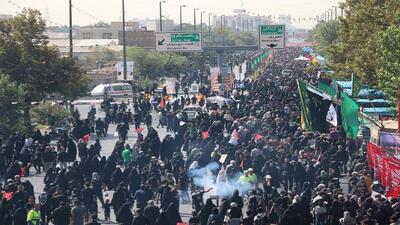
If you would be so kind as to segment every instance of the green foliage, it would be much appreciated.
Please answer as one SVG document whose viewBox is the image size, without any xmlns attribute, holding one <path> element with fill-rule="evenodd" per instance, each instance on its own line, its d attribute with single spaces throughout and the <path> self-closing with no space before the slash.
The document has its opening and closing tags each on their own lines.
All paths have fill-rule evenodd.
<svg viewBox="0 0 400 225">
<path fill-rule="evenodd" d="M 33 101 L 39 101 L 48 95 L 55 94 L 60 94 L 68 98 L 72 99 L 84 93 L 89 80 L 82 73 L 79 67 L 76 63 L 75 59 L 60 57 L 59 51 L 54 47 L 48 45 L 48 38 L 44 34 L 46 27 L 39 11 L 30 9 L 25 9 L 19 14 L 12 19 L 0 21 L 0 72 L 7 74 L 18 86 L 23 88 L 26 94 L 23 96 L 24 108 L 24 122 L 29 131 L 31 126 L 30 117 L 30 103 Z"/>
<path fill-rule="evenodd" d="M 379 34 L 377 54 L 378 65 L 378 69 L 377 78 L 379 82 L 379 86 L 385 93 L 388 98 L 392 103 L 396 103 L 398 98 L 400 97 L 400 28 L 397 26 L 390 26 L 389 29 Z"/>
<path fill-rule="evenodd" d="M 102 47 L 96 47 L 92 55 L 88 56 L 86 56 L 86 60 L 85 58 L 86 63 L 93 65 L 98 61 L 100 60 L 106 62 L 118 60 L 116 59 L 122 56 L 121 52 L 118 52 L 108 48 Z"/>
<path fill-rule="evenodd" d="M 22 88 L 18 87 L 16 83 L 10 80 L 9 77 L 3 74 L 0 74 L 0 113 L 1 111 L 0 118 L 0 130 L 7 136 L 11 134 L 16 131 L 24 131 L 23 127 L 22 118 L 22 114 L 21 112 L 22 108 L 21 101 L 24 94 Z"/>
<path fill-rule="evenodd" d="M 400 8 L 400 2 L 396 0 L 348 0 L 344 3 L 346 18 L 340 18 L 339 31 L 339 42 L 335 45 L 328 49 L 328 60 L 330 64 L 340 76 L 349 78 L 353 72 L 360 77 L 364 84 L 370 84 L 374 85 L 378 83 L 377 77 L 376 77 L 378 66 L 377 60 L 375 56 L 377 47 L 377 43 L 378 33 L 386 29 L 388 25 L 393 24 L 395 12 Z"/>
<path fill-rule="evenodd" d="M 38 105 L 37 105 L 32 108 L 32 122 L 44 125 L 54 125 L 58 122 L 63 120 L 69 116 L 70 116 L 70 112 L 63 107 L 57 104 L 53 105 L 49 103 L 42 103 Z"/>
<path fill-rule="evenodd" d="M 216 45 L 233 46 L 254 45 L 256 45 L 257 40 L 254 32 L 236 32 L 229 28 L 224 28 L 226 29 L 222 30 L 219 28 L 214 28 L 211 34 L 211 38 L 209 35 L 204 35 L 204 40 L 207 45 L 214 46 Z"/>
<path fill-rule="evenodd" d="M 310 33 L 310 37 L 313 42 L 318 43 L 317 48 L 317 52 L 321 55 L 325 56 L 327 52 L 327 49 L 331 47 L 337 43 L 338 37 L 339 24 L 338 21 L 330 21 L 326 22 L 323 22 L 318 24 Z"/>
<path fill-rule="evenodd" d="M 189 60 L 185 56 L 179 55 L 175 53 L 160 53 L 153 50 L 147 50 L 136 48 L 127 48 L 127 59 L 135 61 L 135 74 L 137 74 L 145 79 L 155 80 L 160 77 L 165 76 L 169 77 L 172 76 L 176 76 L 180 73 L 189 72 L 190 66 Z"/>
</svg>

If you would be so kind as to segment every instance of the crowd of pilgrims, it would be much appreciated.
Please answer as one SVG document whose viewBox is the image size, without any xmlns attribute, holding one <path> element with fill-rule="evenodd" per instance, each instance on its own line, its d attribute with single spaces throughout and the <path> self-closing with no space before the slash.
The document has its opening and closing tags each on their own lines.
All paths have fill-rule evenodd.
<svg viewBox="0 0 400 225">
<path fill-rule="evenodd" d="M 193 103 L 184 98 L 160 107 L 143 97 L 135 100 L 132 114 L 125 103 L 115 106 L 106 107 L 106 123 L 118 123 L 117 131 L 119 139 L 109 157 L 102 155 L 102 147 L 99 138 L 94 143 L 83 140 L 86 133 L 94 132 L 90 124 L 104 126 L 104 120 L 93 121 L 95 112 L 90 112 L 87 119 L 79 120 L 77 115 L 73 132 L 61 134 L 56 144 L 50 145 L 50 139 L 47 134 L 42 135 L 38 130 L 31 137 L 16 133 L 3 142 L 0 164 L 1 175 L 5 178 L 0 190 L 3 195 L 0 207 L 0 224 L 24 224 L 35 225 L 51 223 L 57 225 L 99 224 L 99 220 L 111 221 L 111 216 L 117 222 L 124 225 L 175 225 L 181 222 L 180 207 L 186 203 L 193 207 L 192 215 L 187 223 L 191 225 L 260 225 L 269 224 L 292 225 L 311 225 L 399 224 L 400 206 L 397 199 L 386 199 L 382 193 L 372 196 L 373 172 L 368 169 L 365 154 L 358 150 L 359 143 L 346 138 L 340 128 L 331 128 L 329 133 L 306 132 L 299 127 L 300 115 L 299 98 L 297 92 L 296 79 L 303 79 L 315 84 L 316 78 L 304 72 L 304 65 L 293 61 L 301 52 L 300 48 L 276 52 L 259 77 L 246 83 L 243 90 L 232 93 L 235 100 L 231 105 L 207 106 L 208 111 L 199 110 L 191 123 L 180 109 L 186 104 Z M 212 162 L 217 162 L 219 170 L 214 171 L 213 179 L 219 184 L 237 185 L 237 189 L 226 195 L 219 196 L 218 202 L 209 197 L 219 194 L 218 190 L 194 182 L 188 171 L 208 166 Z M 167 135 L 161 139 L 148 118 L 154 107 L 171 117 Z M 44 173 L 44 190 L 35 190 L 39 195 L 34 195 L 34 187 L 29 181 L 29 169 L 32 165 L 37 173 Z M 139 132 L 133 145 L 126 142 L 130 122 L 135 124 L 135 129 L 140 128 L 141 121 L 148 126 L 148 132 Z M 342 190 L 339 179 L 348 175 L 347 191 Z M 282 74 L 282 69 L 292 69 L 292 74 Z M 252 187 L 245 191 L 239 187 L 245 184 Z M 97 216 L 99 211 L 104 211 L 104 219 Z M 109 197 L 103 190 L 113 190 Z"/>
</svg>

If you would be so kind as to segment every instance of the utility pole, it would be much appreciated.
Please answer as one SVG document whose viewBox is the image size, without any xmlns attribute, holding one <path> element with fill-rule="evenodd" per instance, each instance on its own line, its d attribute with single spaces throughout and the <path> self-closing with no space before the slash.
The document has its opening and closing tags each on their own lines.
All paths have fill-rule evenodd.
<svg viewBox="0 0 400 225">
<path fill-rule="evenodd" d="M 339 19 L 338 18 L 338 10 L 337 12 L 338 7 L 336 6 L 334 6 L 335 10 L 335 20 Z"/>
<path fill-rule="evenodd" d="M 124 80 L 127 80 L 127 70 L 126 53 L 126 40 L 125 23 L 125 6 L 124 1 L 126 0 L 122 0 L 122 22 L 123 30 L 122 28 L 123 40 L 123 74 Z"/>
<path fill-rule="evenodd" d="M 214 13 L 209 13 L 208 16 L 208 23 L 209 37 L 211 37 L 211 15 Z"/>
<path fill-rule="evenodd" d="M 330 9 L 331 15 L 331 20 L 335 20 L 333 18 L 333 9 L 332 8 Z"/>
<path fill-rule="evenodd" d="M 340 7 L 341 11 L 341 16 L 343 19 L 344 15 L 344 7 L 342 6 Z"/>
<path fill-rule="evenodd" d="M 187 6 L 185 5 L 180 5 L 180 31 L 184 30 L 183 29 L 182 20 L 182 8 Z"/>
<path fill-rule="evenodd" d="M 205 13 L 205 11 L 201 11 L 201 16 L 200 20 L 201 18 L 200 23 L 200 31 L 202 34 L 203 30 L 203 13 Z"/>
<path fill-rule="evenodd" d="M 195 8 L 194 11 L 194 31 L 196 31 L 196 11 L 200 9 L 199 8 Z"/>
<path fill-rule="evenodd" d="M 69 0 L 69 57 L 73 58 L 73 36 L 72 19 L 72 0 Z"/>
<path fill-rule="evenodd" d="M 160 20 L 159 18 L 160 22 L 160 32 L 164 31 L 163 30 L 162 17 L 162 3 L 164 3 L 167 1 L 159 1 L 159 6 Z"/>
</svg>

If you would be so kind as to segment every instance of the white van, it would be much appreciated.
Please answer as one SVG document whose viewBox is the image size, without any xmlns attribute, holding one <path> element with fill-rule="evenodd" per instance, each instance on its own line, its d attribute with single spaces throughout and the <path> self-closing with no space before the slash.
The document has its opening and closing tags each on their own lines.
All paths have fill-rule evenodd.
<svg viewBox="0 0 400 225">
<path fill-rule="evenodd" d="M 104 96 L 105 92 L 106 92 L 108 96 L 133 96 L 132 86 L 130 84 L 126 83 L 113 83 L 111 84 L 102 84 L 98 85 L 94 88 L 92 90 L 90 93 L 91 96 Z"/>
</svg>

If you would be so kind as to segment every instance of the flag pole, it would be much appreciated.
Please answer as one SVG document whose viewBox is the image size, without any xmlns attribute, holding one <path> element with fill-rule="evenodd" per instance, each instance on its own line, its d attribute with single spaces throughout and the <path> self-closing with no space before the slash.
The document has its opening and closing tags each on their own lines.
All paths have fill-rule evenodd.
<svg viewBox="0 0 400 225">
<path fill-rule="evenodd" d="M 400 135 L 400 96 L 399 94 L 398 101 L 398 130 L 397 130 Z"/>
</svg>

